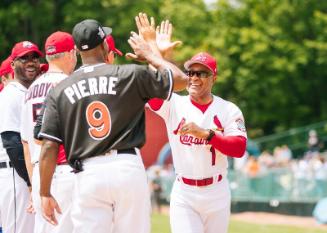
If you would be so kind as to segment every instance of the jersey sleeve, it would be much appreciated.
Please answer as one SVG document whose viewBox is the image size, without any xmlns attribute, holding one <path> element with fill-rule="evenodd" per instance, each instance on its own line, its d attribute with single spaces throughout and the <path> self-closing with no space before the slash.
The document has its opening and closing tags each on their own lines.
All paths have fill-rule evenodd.
<svg viewBox="0 0 327 233">
<path fill-rule="evenodd" d="M 21 124 L 20 128 L 21 140 L 24 141 L 28 141 L 28 127 L 30 123 L 30 122 L 27 121 L 29 120 L 28 113 L 28 108 L 26 103 L 24 102 L 22 106 L 21 119 Z"/>
<path fill-rule="evenodd" d="M 157 72 L 150 70 L 148 67 L 144 66 L 136 66 L 135 72 L 135 76 L 136 82 L 138 86 L 139 92 L 142 98 L 146 100 L 152 99 L 153 98 L 170 99 L 172 93 L 173 87 L 173 78 L 171 70 L 167 69 L 161 72 L 157 71 Z"/>
<path fill-rule="evenodd" d="M 176 101 L 176 99 L 178 96 L 177 94 L 173 93 L 172 94 L 170 100 L 165 100 L 165 101 L 161 99 L 152 99 L 147 103 L 147 107 L 149 107 L 149 109 L 157 114 L 167 122 L 169 118 L 171 109 L 171 107 L 174 101 Z"/>
<path fill-rule="evenodd" d="M 246 138 L 247 138 L 247 134 L 246 131 L 244 118 L 242 113 L 240 109 L 235 105 L 231 103 L 228 111 L 229 113 L 226 124 L 224 128 L 224 136 L 242 136 Z"/>
<path fill-rule="evenodd" d="M 41 130 L 39 137 L 42 139 L 46 139 L 60 143 L 62 143 L 62 141 L 59 124 L 59 116 L 54 94 L 55 92 L 52 90 L 49 94 L 46 100 L 46 104 L 45 108 Z"/>
</svg>

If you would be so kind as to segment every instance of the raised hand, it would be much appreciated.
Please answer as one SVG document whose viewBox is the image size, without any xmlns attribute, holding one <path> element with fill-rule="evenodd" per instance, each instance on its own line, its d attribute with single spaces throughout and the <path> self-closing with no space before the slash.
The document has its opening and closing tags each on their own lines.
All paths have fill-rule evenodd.
<svg viewBox="0 0 327 233">
<path fill-rule="evenodd" d="M 171 42 L 171 39 L 173 28 L 172 24 L 168 21 L 170 20 L 166 20 L 161 22 L 160 26 L 158 25 L 156 29 L 156 40 L 158 48 L 161 54 L 164 58 L 169 59 L 171 58 L 173 49 L 177 46 L 181 45 L 182 43 L 181 41 L 177 41 Z"/>
<path fill-rule="evenodd" d="M 134 32 L 131 32 L 131 35 L 128 41 L 134 52 L 134 54 L 130 53 L 127 53 L 125 57 L 140 61 L 145 61 L 147 56 L 151 55 L 153 54 L 151 49 L 147 42 L 139 35 Z"/>
<path fill-rule="evenodd" d="M 150 18 L 150 22 L 151 21 L 150 23 L 147 16 L 145 13 L 139 13 L 139 15 L 135 17 L 135 19 L 136 25 L 138 29 L 139 35 L 143 37 L 145 41 L 156 41 L 156 37 L 155 22 L 153 17 Z"/>
</svg>

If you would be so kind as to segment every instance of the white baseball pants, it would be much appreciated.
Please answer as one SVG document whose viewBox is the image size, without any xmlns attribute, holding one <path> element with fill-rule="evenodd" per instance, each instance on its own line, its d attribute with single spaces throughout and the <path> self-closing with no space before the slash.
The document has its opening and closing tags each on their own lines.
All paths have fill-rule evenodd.
<svg viewBox="0 0 327 233">
<path fill-rule="evenodd" d="M 103 233 L 150 233 L 150 213 L 151 209 L 150 200 L 150 193 L 144 166 L 140 155 L 126 154 L 118 154 L 115 150 L 108 155 L 94 157 L 83 161 L 84 171 L 77 173 L 75 187 L 75 194 L 72 212 L 72 216 L 74 228 L 73 233 L 88 233 L 92 232 Z"/>
<path fill-rule="evenodd" d="M 29 202 L 30 197 L 30 193 L 27 186 L 25 181 L 18 175 L 14 169 L 9 167 L 10 168 L 0 168 L 0 185 L 1 189 L 0 194 L 0 216 L 2 228 L 3 233 L 32 233 L 34 226 L 34 214 L 27 213 L 26 209 L 27 209 Z"/>
<path fill-rule="evenodd" d="M 73 229 L 72 221 L 70 216 L 71 212 L 73 192 L 74 188 L 74 180 L 75 174 L 71 172 L 72 168 L 68 165 L 61 165 L 57 166 L 52 180 L 51 189 L 51 193 L 58 203 L 59 207 L 61 208 L 62 214 L 57 214 L 56 217 L 58 221 L 58 225 L 54 226 L 46 221 L 42 216 L 41 203 L 39 192 L 40 186 L 40 180 L 39 167 L 37 162 L 33 169 L 33 176 L 32 180 L 33 188 L 33 202 L 36 213 L 35 218 L 35 226 L 34 233 L 71 233 Z"/>
<path fill-rule="evenodd" d="M 231 199 L 229 187 L 227 178 L 223 178 L 222 181 L 214 183 L 212 185 L 201 187 L 192 186 L 185 184 L 181 181 L 175 180 L 171 194 L 170 207 L 170 222 L 172 233 L 227 233 L 228 229 L 230 213 L 230 207 Z"/>
</svg>

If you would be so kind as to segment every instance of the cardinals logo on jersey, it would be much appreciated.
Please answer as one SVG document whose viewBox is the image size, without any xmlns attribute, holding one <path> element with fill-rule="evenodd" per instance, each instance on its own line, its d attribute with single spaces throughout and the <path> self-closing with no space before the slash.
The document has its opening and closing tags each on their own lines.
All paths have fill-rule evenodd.
<svg viewBox="0 0 327 233">
<path fill-rule="evenodd" d="M 191 135 L 180 135 L 180 142 L 185 145 L 191 146 L 192 144 L 195 145 L 207 145 L 208 143 L 209 142 L 205 139 L 195 137 Z M 218 127 L 213 129 L 214 131 L 218 131 L 222 133 L 224 132 L 224 128 L 223 128 L 221 123 L 218 118 L 216 114 L 213 119 L 214 126 Z M 173 132 L 176 136 L 177 135 L 179 130 L 181 127 L 181 126 L 185 124 L 186 120 L 185 118 L 182 118 L 177 127 Z"/>
</svg>

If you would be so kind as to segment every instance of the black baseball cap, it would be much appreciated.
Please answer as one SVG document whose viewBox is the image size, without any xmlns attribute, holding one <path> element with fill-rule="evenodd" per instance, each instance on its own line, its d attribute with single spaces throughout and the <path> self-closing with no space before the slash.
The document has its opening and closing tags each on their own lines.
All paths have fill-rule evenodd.
<svg viewBox="0 0 327 233">
<path fill-rule="evenodd" d="M 75 43 L 77 48 L 81 51 L 86 51 L 92 49 L 96 47 L 104 41 L 107 35 L 111 34 L 112 30 L 111 28 L 107 27 L 102 27 L 102 25 L 97 21 L 93 19 L 87 19 L 80 22 L 74 26 L 72 34 Z"/>
</svg>

